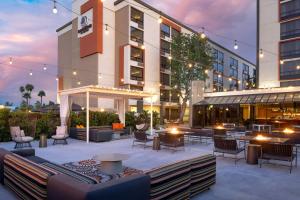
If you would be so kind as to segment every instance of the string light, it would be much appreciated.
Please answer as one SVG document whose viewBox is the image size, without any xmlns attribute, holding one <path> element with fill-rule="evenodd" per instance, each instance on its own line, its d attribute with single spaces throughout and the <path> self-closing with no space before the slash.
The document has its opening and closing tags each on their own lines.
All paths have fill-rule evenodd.
<svg viewBox="0 0 300 200">
<path fill-rule="evenodd" d="M 280 64 L 283 65 L 284 64 L 284 60 L 280 60 Z"/>
<path fill-rule="evenodd" d="M 13 64 L 12 57 L 10 57 L 9 60 L 9 64 L 12 65 Z"/>
<path fill-rule="evenodd" d="M 30 70 L 29 75 L 32 76 L 33 74 L 32 70 Z"/>
<path fill-rule="evenodd" d="M 124 79 L 122 77 L 121 82 L 124 82 Z"/>
<path fill-rule="evenodd" d="M 109 24 L 105 24 L 105 34 L 108 35 L 109 34 L 108 25 Z"/>
<path fill-rule="evenodd" d="M 81 82 L 79 81 L 76 83 L 79 85 L 81 85 Z"/>
<path fill-rule="evenodd" d="M 229 78 L 230 83 L 232 80 L 232 78 Z"/>
<path fill-rule="evenodd" d="M 56 78 L 56 82 L 57 81 L 60 79 Z"/>
<path fill-rule="evenodd" d="M 202 39 L 206 38 L 205 31 L 205 29 L 206 28 L 202 27 L 202 31 L 200 35 L 200 36 Z"/>
<path fill-rule="evenodd" d="M 145 49 L 145 45 L 142 45 L 141 48 L 142 49 L 144 50 Z"/>
<path fill-rule="evenodd" d="M 167 57 L 169 58 L 167 59 L 172 60 L 172 57 L 170 56 Z"/>
<path fill-rule="evenodd" d="M 238 48 L 237 40 L 235 40 L 234 45 L 234 49 L 237 50 Z"/>
<path fill-rule="evenodd" d="M 259 57 L 262 58 L 264 57 L 264 54 L 262 49 L 260 49 Z"/>
<path fill-rule="evenodd" d="M 47 69 L 46 64 L 44 64 L 43 70 L 46 71 Z"/>
<path fill-rule="evenodd" d="M 210 71 L 206 69 L 205 72 L 205 74 L 208 74 L 209 72 Z"/>
<path fill-rule="evenodd" d="M 53 0 L 54 5 L 53 8 L 52 12 L 55 14 L 57 14 L 58 11 L 56 5 L 56 0 Z"/>
<path fill-rule="evenodd" d="M 161 17 L 161 15 L 158 20 L 158 22 L 160 25 L 163 21 Z"/>
<path fill-rule="evenodd" d="M 297 70 L 299 70 L 300 68 L 299 64 L 297 67 Z"/>
<path fill-rule="evenodd" d="M 192 66 L 191 62 L 189 65 L 190 69 Z"/>
<path fill-rule="evenodd" d="M 77 75 L 77 71 L 73 71 L 73 75 L 76 76 Z"/>
<path fill-rule="evenodd" d="M 102 79 L 102 75 L 100 73 L 98 77 L 100 79 Z"/>
</svg>

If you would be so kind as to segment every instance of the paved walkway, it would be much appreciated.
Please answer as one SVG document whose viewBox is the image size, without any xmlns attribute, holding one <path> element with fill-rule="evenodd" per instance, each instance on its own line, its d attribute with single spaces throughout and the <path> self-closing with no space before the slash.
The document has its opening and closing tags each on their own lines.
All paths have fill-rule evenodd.
<svg viewBox="0 0 300 200">
<path fill-rule="evenodd" d="M 235 165 L 232 159 L 217 157 L 217 183 L 210 190 L 195 197 L 194 200 L 202 199 L 207 200 L 233 200 L 237 199 L 250 200 L 264 200 L 268 199 L 277 200 L 298 200 L 300 196 L 300 168 L 295 168 L 291 175 L 288 168 L 280 165 L 263 165 L 263 168 L 260 168 L 256 165 L 247 165 L 244 160 L 241 160 Z M 60 164 L 73 161 L 88 159 L 99 153 L 125 153 L 130 155 L 130 158 L 123 163 L 126 165 L 135 168 L 145 170 L 179 160 L 186 159 L 206 154 L 212 152 L 212 145 L 200 144 L 191 144 L 186 146 L 184 151 L 173 152 L 169 150 L 154 151 L 150 148 L 144 149 L 138 146 L 131 148 L 132 139 L 125 139 L 110 142 L 100 143 L 94 143 L 86 144 L 85 142 L 76 140 L 69 140 L 69 145 L 60 145 L 52 146 L 49 140 L 48 148 L 39 149 L 37 141 L 32 144 L 36 151 L 36 155 Z M 6 200 L 15 199 L 13 194 L 1 185 L 0 188 L 0 197 Z M 0 143 L 0 148 L 13 149 L 13 143 Z"/>
</svg>

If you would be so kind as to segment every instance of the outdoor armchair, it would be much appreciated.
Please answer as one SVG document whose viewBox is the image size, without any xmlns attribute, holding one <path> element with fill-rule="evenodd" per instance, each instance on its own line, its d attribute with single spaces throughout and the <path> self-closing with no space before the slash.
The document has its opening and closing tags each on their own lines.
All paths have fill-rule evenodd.
<svg viewBox="0 0 300 200">
<path fill-rule="evenodd" d="M 22 148 L 26 146 L 28 147 L 32 147 L 31 145 L 31 141 L 33 141 L 33 137 L 25 136 L 25 134 L 23 130 L 21 130 L 19 126 L 12 126 L 14 127 L 10 127 L 10 132 L 12 140 L 15 142 L 15 148 L 14 146 L 15 150 L 17 148 Z"/>
<path fill-rule="evenodd" d="M 134 137 L 132 145 L 132 147 L 136 144 L 134 143 L 139 143 L 143 145 L 145 149 L 147 146 L 146 147 L 147 142 L 150 142 L 154 140 L 147 137 L 149 136 L 147 136 L 146 132 L 149 128 L 149 124 L 141 124 L 143 125 L 138 125 L 135 127 L 139 130 L 134 131 Z"/>
<path fill-rule="evenodd" d="M 56 134 L 52 136 L 52 138 L 54 141 L 53 140 L 53 145 L 58 144 L 60 142 L 64 143 L 62 144 L 67 144 L 67 139 L 69 136 L 67 133 L 67 127 L 65 126 L 57 126 L 56 133 Z"/>
<path fill-rule="evenodd" d="M 214 147 L 213 154 L 218 153 L 222 153 L 224 157 L 224 154 L 229 154 L 234 155 L 235 163 L 236 164 L 239 159 L 237 156 L 240 153 L 244 151 L 244 155 L 246 158 L 245 151 L 245 147 L 239 147 L 236 139 L 229 138 L 222 136 L 214 136 L 213 141 L 214 139 Z"/>
</svg>

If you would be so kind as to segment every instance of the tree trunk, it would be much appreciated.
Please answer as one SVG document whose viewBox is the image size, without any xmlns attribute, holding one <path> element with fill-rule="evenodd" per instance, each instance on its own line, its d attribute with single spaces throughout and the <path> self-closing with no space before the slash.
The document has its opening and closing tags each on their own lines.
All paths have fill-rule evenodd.
<svg viewBox="0 0 300 200">
<path fill-rule="evenodd" d="M 40 99 L 41 97 L 41 107 L 43 107 L 42 97 L 43 98 L 41 95 Z"/>
<path fill-rule="evenodd" d="M 186 110 L 187 104 L 187 100 L 188 99 L 184 98 L 181 106 L 179 120 L 180 123 L 183 123 L 183 118 Z"/>
</svg>

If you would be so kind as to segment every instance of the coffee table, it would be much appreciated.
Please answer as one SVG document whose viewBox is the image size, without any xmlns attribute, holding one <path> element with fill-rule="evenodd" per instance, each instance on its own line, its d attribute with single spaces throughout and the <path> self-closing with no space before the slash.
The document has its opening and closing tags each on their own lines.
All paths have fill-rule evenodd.
<svg viewBox="0 0 300 200">
<path fill-rule="evenodd" d="M 113 153 L 111 154 L 100 154 L 93 157 L 93 159 L 101 162 L 101 170 L 106 173 L 109 174 L 114 174 L 121 173 L 123 170 L 122 162 L 123 160 L 127 160 L 129 157 L 129 155 L 125 154 Z"/>
</svg>

